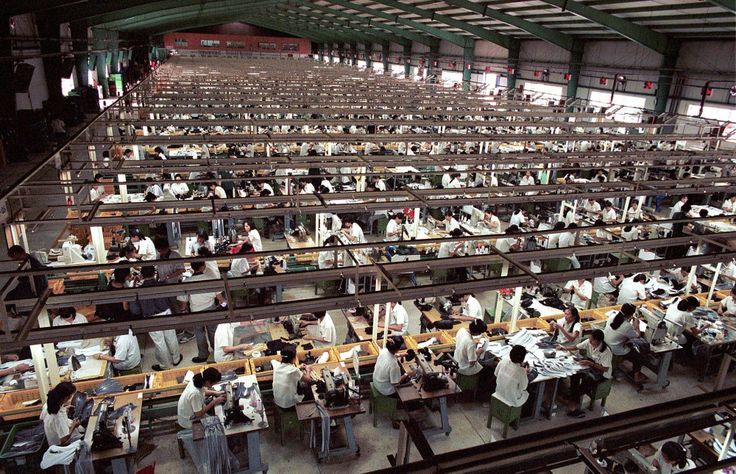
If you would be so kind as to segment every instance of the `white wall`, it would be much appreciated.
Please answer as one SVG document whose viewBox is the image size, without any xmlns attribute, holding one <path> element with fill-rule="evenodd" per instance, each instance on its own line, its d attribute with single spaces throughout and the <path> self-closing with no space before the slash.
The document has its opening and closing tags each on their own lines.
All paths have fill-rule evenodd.
<svg viewBox="0 0 736 474">
<path fill-rule="evenodd" d="M 29 93 L 16 93 L 16 109 L 19 110 L 41 109 L 44 101 L 48 99 L 48 90 L 42 58 L 34 58 L 23 61 L 35 67 L 29 89 Z M 38 37 L 33 14 L 25 14 L 12 17 L 15 23 L 15 35 L 22 36 L 29 36 Z M 27 49 L 19 50 L 14 48 L 13 55 L 23 55 L 40 54 L 40 48 L 32 47 Z"/>
</svg>

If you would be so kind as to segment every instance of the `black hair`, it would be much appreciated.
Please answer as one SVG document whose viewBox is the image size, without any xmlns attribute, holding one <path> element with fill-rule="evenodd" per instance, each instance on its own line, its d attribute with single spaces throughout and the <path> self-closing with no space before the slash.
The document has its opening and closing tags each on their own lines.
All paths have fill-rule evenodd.
<svg viewBox="0 0 736 474">
<path fill-rule="evenodd" d="M 319 319 L 321 319 L 326 315 L 326 311 L 316 311 L 312 313 L 314 314 L 313 315 Z"/>
<path fill-rule="evenodd" d="M 689 299 L 681 299 L 677 304 L 677 309 L 681 311 L 687 311 L 689 310 L 691 305 L 690 301 L 687 300 Z"/>
<path fill-rule="evenodd" d="M 574 320 L 570 328 L 574 328 L 575 325 L 580 322 L 580 317 L 578 309 L 573 305 L 569 305 L 565 308 L 569 310 L 570 310 L 571 315 L 573 316 Z"/>
<path fill-rule="evenodd" d="M 639 273 L 633 277 L 633 281 L 636 282 L 645 282 L 647 279 L 645 274 L 643 273 Z"/>
<path fill-rule="evenodd" d="M 453 237 L 460 237 L 463 235 L 463 231 L 461 229 L 457 228 L 450 231 L 449 235 Z"/>
<path fill-rule="evenodd" d="M 514 363 L 520 364 L 524 361 L 527 351 L 525 347 L 520 345 L 515 345 L 511 350 L 509 354 L 510 360 Z"/>
<path fill-rule="evenodd" d="M 706 209 L 701 209 L 699 212 L 699 216 L 702 217 L 707 217 L 708 215 L 708 210 Z"/>
<path fill-rule="evenodd" d="M 601 347 L 599 352 L 604 352 L 608 347 L 607 343 L 605 341 L 605 337 L 604 332 L 600 329 L 594 329 L 590 334 L 591 337 L 595 340 L 600 342 L 601 343 Z"/>
<path fill-rule="evenodd" d="M 692 208 L 692 207 L 689 203 L 685 203 L 681 208 L 681 212 L 684 214 L 687 214 Z"/>
<path fill-rule="evenodd" d="M 124 155 L 129 153 L 133 153 L 133 150 L 128 148 L 126 148 L 123 153 Z"/>
<path fill-rule="evenodd" d="M 520 230 L 518 226 L 514 224 L 515 225 L 511 225 L 506 229 L 505 234 L 513 234 L 519 232 L 519 230 Z"/>
<path fill-rule="evenodd" d="M 62 382 L 47 393 L 47 412 L 54 415 L 58 413 L 64 401 L 71 396 L 77 391 L 75 386 L 70 382 Z"/>
<path fill-rule="evenodd" d="M 607 200 L 603 201 L 603 207 L 613 207 L 611 202 Z"/>
<path fill-rule="evenodd" d="M 203 246 L 198 249 L 197 254 L 198 255 L 202 257 L 210 257 L 214 255 L 210 249 L 204 246 Z"/>
<path fill-rule="evenodd" d="M 200 388 L 204 387 L 205 382 L 209 382 L 211 384 L 215 384 L 221 381 L 221 374 L 215 367 L 209 367 L 200 374 L 195 374 L 192 380 L 193 383 L 196 388 Z"/>
<path fill-rule="evenodd" d="M 119 283 L 124 283 L 127 279 L 130 276 L 131 272 L 130 268 L 116 268 L 113 272 L 113 280 Z"/>
<path fill-rule="evenodd" d="M 290 344 L 283 346 L 280 353 L 282 359 L 282 363 L 289 364 L 293 362 L 297 355 L 296 350 L 296 346 Z"/>
<path fill-rule="evenodd" d="M 447 217 L 453 217 L 453 214 L 451 210 L 446 210 L 444 214 L 446 218 Z"/>
<path fill-rule="evenodd" d="M 206 242 L 209 238 L 209 236 L 207 232 L 208 231 L 203 230 L 198 230 L 195 237 L 204 239 Z"/>
<path fill-rule="evenodd" d="M 155 266 L 148 265 L 150 266 L 143 266 L 141 270 L 141 275 L 145 278 L 150 278 L 154 277 L 156 273 L 156 269 Z"/>
<path fill-rule="evenodd" d="M 96 181 L 96 180 L 104 178 L 102 177 L 104 176 L 100 173 L 96 173 L 94 176 L 94 180 Z"/>
<path fill-rule="evenodd" d="M 165 250 L 170 248 L 170 244 L 167 238 L 163 237 L 158 237 L 154 239 L 154 246 L 156 250 Z"/>
<path fill-rule="evenodd" d="M 404 342 L 403 337 L 401 336 L 392 336 L 387 339 L 385 347 L 389 350 L 390 353 L 395 354 L 400 349 Z"/>
<path fill-rule="evenodd" d="M 690 306 L 691 310 L 695 310 L 696 309 L 700 306 L 700 302 L 696 297 L 692 296 L 688 296 L 686 299 Z"/>
<path fill-rule="evenodd" d="M 194 261 L 190 263 L 192 269 L 196 272 L 200 271 L 205 266 L 205 262 L 203 261 Z"/>
<path fill-rule="evenodd" d="M 565 222 L 561 221 L 559 221 L 553 226 L 553 230 L 562 230 L 564 229 L 566 225 Z"/>
<path fill-rule="evenodd" d="M 138 228 L 135 228 L 131 230 L 129 235 L 132 237 L 144 238 L 145 236 L 142 231 Z"/>
<path fill-rule="evenodd" d="M 337 240 L 336 236 L 333 235 L 325 239 L 323 245 L 326 246 L 331 245 L 335 245 L 337 244 Z"/>
<path fill-rule="evenodd" d="M 59 316 L 65 319 L 68 318 L 77 316 L 76 315 L 76 309 L 73 307 L 63 307 L 59 309 Z"/>
<path fill-rule="evenodd" d="M 476 336 L 481 334 L 487 330 L 487 328 L 483 321 L 479 319 L 474 319 L 469 325 L 469 331 L 471 335 Z"/>
<path fill-rule="evenodd" d="M 614 318 L 610 324 L 610 327 L 615 330 L 618 329 L 625 320 L 633 315 L 636 311 L 636 306 L 630 303 L 624 303 L 619 311 Z"/>
<path fill-rule="evenodd" d="M 12 258 L 18 257 L 22 256 L 26 254 L 26 252 L 24 248 L 18 245 L 12 245 L 8 250 L 8 256 Z"/>
<path fill-rule="evenodd" d="M 669 441 L 664 443 L 661 449 L 662 453 L 672 465 L 676 466 L 681 469 L 687 465 L 687 451 L 685 447 L 679 443 L 673 441 Z"/>
<path fill-rule="evenodd" d="M 402 220 L 404 219 L 404 214 L 400 212 L 395 214 L 394 214 L 393 218 L 395 219 L 398 218 Z"/>
<path fill-rule="evenodd" d="M 569 229 L 574 229 L 578 227 L 578 225 L 576 223 L 572 222 L 568 224 L 566 228 Z"/>
</svg>

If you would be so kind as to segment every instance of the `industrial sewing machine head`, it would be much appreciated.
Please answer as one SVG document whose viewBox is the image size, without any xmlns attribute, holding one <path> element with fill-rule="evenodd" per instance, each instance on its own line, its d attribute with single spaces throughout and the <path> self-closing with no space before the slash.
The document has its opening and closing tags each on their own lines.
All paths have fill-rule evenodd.
<svg viewBox="0 0 736 474">
<path fill-rule="evenodd" d="M 114 432 L 115 428 L 115 418 L 109 416 L 113 410 L 115 400 L 112 396 L 104 399 L 98 404 L 94 414 L 95 418 L 94 427 L 91 418 L 87 429 L 93 429 L 91 451 L 101 451 L 116 448 L 121 448 L 123 443 L 118 438 Z"/>
<path fill-rule="evenodd" d="M 421 388 L 428 392 L 441 390 L 449 387 L 449 382 L 446 374 L 436 371 L 429 362 L 428 359 L 432 359 L 428 349 L 422 349 L 413 355 L 416 362 L 416 368 L 417 380 L 421 383 Z M 408 355 L 407 360 L 411 360 Z"/>
<path fill-rule="evenodd" d="M 226 399 L 221 407 L 221 411 L 216 408 L 215 413 L 226 428 L 234 424 L 247 423 L 251 423 L 253 420 L 244 414 L 241 404 L 241 399 L 249 397 L 249 389 L 244 383 L 232 381 L 220 386 L 220 390 L 223 391 Z"/>
<path fill-rule="evenodd" d="M 645 321 L 647 326 L 644 335 L 645 339 L 652 345 L 658 345 L 665 342 L 667 335 L 667 326 L 664 320 L 664 314 L 657 314 L 649 309 L 644 307 L 640 307 L 639 312 Z"/>
<path fill-rule="evenodd" d="M 329 408 L 344 406 L 349 405 L 349 389 L 343 374 L 333 374 L 329 369 L 325 368 L 321 372 L 322 381 L 318 382 L 317 391 L 322 395 L 325 406 Z"/>
</svg>

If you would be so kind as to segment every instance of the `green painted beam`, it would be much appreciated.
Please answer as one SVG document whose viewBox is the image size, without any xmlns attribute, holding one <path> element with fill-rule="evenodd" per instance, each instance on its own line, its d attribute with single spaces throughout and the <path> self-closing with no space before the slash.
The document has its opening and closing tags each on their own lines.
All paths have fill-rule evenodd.
<svg viewBox="0 0 736 474">
<path fill-rule="evenodd" d="M 358 41 L 375 40 L 379 38 L 363 33 L 357 32 L 349 27 L 346 28 L 338 24 L 329 24 L 325 22 L 328 20 L 311 16 L 305 13 L 300 13 L 296 10 L 280 9 L 284 6 L 276 6 L 277 11 L 270 9 L 266 11 L 260 11 L 259 13 L 264 16 L 271 14 L 276 14 L 279 18 L 294 22 L 294 24 L 302 24 L 302 21 L 306 20 L 311 23 L 315 22 L 320 24 L 328 31 L 333 30 L 341 33 L 341 37 L 347 38 L 351 41 Z"/>
<path fill-rule="evenodd" d="M 402 44 L 407 40 L 415 41 L 419 43 L 431 47 L 439 42 L 437 38 L 430 36 L 423 35 L 392 25 L 376 22 L 372 22 L 370 18 L 348 13 L 340 10 L 336 10 L 325 6 L 317 5 L 306 0 L 288 0 L 288 5 L 305 6 L 312 10 L 316 10 L 327 14 L 331 14 L 345 19 L 363 24 L 372 29 L 383 29 L 391 32 L 395 35 L 391 37 L 385 35 L 381 35 L 398 44 Z M 399 37 L 406 39 L 400 41 Z"/>
<path fill-rule="evenodd" d="M 472 73 L 472 65 L 474 58 L 474 46 L 468 46 L 463 49 L 463 91 L 470 91 L 470 84 Z"/>
<path fill-rule="evenodd" d="M 389 55 L 390 57 L 390 43 L 388 42 L 384 42 L 381 44 L 382 48 L 382 60 L 384 73 L 389 72 L 390 75 Z"/>
<path fill-rule="evenodd" d="M 551 5 L 557 6 L 579 16 L 599 24 L 616 33 L 648 48 L 663 54 L 668 54 L 671 48 L 668 36 L 614 15 L 598 10 L 572 0 L 540 0 Z"/>
<path fill-rule="evenodd" d="M 366 42 L 365 44 L 364 42 L 364 52 L 366 64 L 367 69 L 368 68 L 372 68 L 372 60 L 371 56 L 373 47 L 373 43 Z"/>
<path fill-rule="evenodd" d="M 411 44 L 403 46 L 404 75 L 407 79 L 411 77 L 411 66 L 412 68 L 411 61 L 412 49 Z"/>
<path fill-rule="evenodd" d="M 520 17 L 507 14 L 493 8 L 489 8 L 487 4 L 476 3 L 466 0 L 444 0 L 445 3 L 451 6 L 462 8 L 502 22 L 523 30 L 543 40 L 567 50 L 572 50 L 574 38 L 571 36 L 524 19 Z"/>
<path fill-rule="evenodd" d="M 581 43 L 577 42 L 580 46 L 572 50 L 570 54 L 570 59 L 568 67 L 568 74 L 571 74 L 567 84 L 567 90 L 566 95 L 570 98 L 576 98 L 582 65 L 584 50 Z"/>
<path fill-rule="evenodd" d="M 679 53 L 679 44 L 668 53 L 664 55 L 659 74 L 655 96 L 655 116 L 665 112 L 670 93 Z"/>
<path fill-rule="evenodd" d="M 393 15 L 345 0 L 327 0 L 329 3 L 342 6 L 349 9 L 365 13 L 391 21 L 400 25 L 406 26 L 457 45 L 463 47 L 469 42 L 473 42 L 472 38 L 466 38 L 444 30 L 429 26 L 423 24 L 415 21 L 403 18 L 397 15 Z"/>
<path fill-rule="evenodd" d="M 343 29 L 350 30 L 354 29 L 362 32 L 363 39 L 355 38 L 360 41 L 368 40 L 378 42 L 388 40 L 398 43 L 409 41 L 405 39 L 388 33 L 380 32 L 373 28 L 357 25 L 348 21 L 330 17 L 329 18 L 314 10 L 301 8 L 291 4 L 279 4 L 276 8 L 297 13 L 301 16 L 312 18 L 329 28 L 339 27 Z"/>
<path fill-rule="evenodd" d="M 183 7 L 202 4 L 204 0 L 161 0 L 157 1 L 143 0 L 127 0 L 123 3 L 119 2 L 100 2 L 92 6 L 85 2 L 53 9 L 60 22 L 71 21 L 89 20 L 89 24 L 99 24 L 122 20 L 135 16 L 162 11 L 178 7 Z"/>
<path fill-rule="evenodd" d="M 736 12 L 736 0 L 706 0 L 713 4 L 728 10 L 732 12 Z"/>
<path fill-rule="evenodd" d="M 513 47 L 508 50 L 508 60 L 507 58 L 508 67 L 513 69 L 513 73 L 507 73 L 507 89 L 514 89 L 516 86 L 516 79 L 518 75 L 518 68 L 520 56 L 520 45 L 517 47 Z"/>
<path fill-rule="evenodd" d="M 434 12 L 416 7 L 412 5 L 406 4 L 393 0 L 372 0 L 378 3 L 396 9 L 424 18 L 430 19 L 462 30 L 470 33 L 480 38 L 499 45 L 508 49 L 512 40 L 511 38 L 480 26 L 470 24 L 464 21 L 455 19 L 449 16 L 438 14 Z M 467 47 L 467 42 L 460 46 Z"/>
<path fill-rule="evenodd" d="M 144 30 L 157 25 L 189 18 L 195 19 L 199 17 L 210 17 L 219 13 L 223 14 L 246 13 L 251 9 L 260 6 L 278 3 L 281 0 L 268 0 L 246 3 L 241 0 L 217 0 L 219 1 L 202 4 L 173 8 L 161 11 L 149 13 L 124 19 L 100 24 L 107 29 L 132 30 Z"/>
</svg>

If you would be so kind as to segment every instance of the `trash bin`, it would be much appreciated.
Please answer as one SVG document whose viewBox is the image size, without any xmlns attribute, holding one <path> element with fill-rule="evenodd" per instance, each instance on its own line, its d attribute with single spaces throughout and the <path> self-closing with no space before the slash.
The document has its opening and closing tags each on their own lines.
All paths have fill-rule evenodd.
<svg viewBox="0 0 736 474">
<path fill-rule="evenodd" d="M 11 451 L 11 448 L 14 444 L 17 433 L 23 430 L 39 426 L 42 432 L 43 421 L 31 421 L 17 424 L 13 426 L 6 439 L 0 452 L 0 461 L 6 473 L 21 474 L 29 474 L 39 472 L 39 468 L 47 443 L 44 435 L 42 442 L 34 445 L 25 450 Z"/>
</svg>

